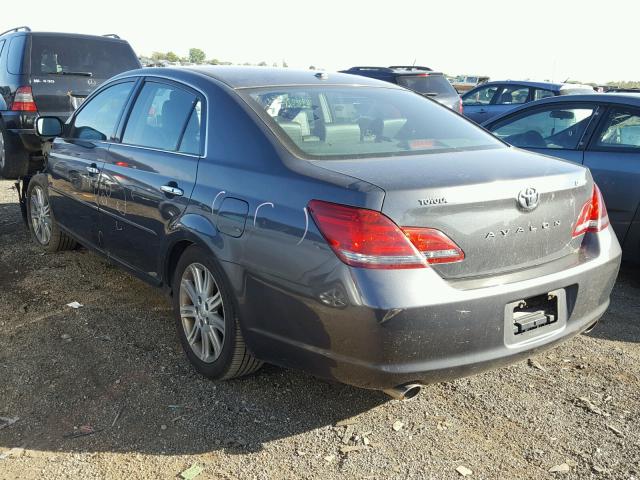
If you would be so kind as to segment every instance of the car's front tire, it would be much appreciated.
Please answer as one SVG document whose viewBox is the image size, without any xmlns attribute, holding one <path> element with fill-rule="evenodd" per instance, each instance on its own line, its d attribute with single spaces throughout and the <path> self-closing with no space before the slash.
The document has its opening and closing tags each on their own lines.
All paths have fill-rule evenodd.
<svg viewBox="0 0 640 480">
<path fill-rule="evenodd" d="M 174 314 L 178 335 L 187 357 L 198 372 L 211 379 L 224 380 L 246 375 L 254 372 L 262 366 L 262 362 L 254 358 L 248 350 L 243 339 L 230 288 L 222 271 L 208 252 L 198 246 L 193 246 L 184 251 L 175 269 L 172 288 Z"/>
<path fill-rule="evenodd" d="M 53 215 L 49 200 L 46 177 L 43 175 L 37 175 L 31 178 L 27 189 L 26 206 L 28 226 L 33 238 L 37 244 L 49 252 L 54 252 L 72 249 L 76 246 L 76 241 L 60 229 Z"/>
</svg>

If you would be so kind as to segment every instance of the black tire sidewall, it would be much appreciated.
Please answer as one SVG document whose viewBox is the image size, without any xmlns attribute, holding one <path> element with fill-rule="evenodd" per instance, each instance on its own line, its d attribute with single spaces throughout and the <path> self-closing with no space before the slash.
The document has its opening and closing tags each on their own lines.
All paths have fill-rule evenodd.
<svg viewBox="0 0 640 480">
<path fill-rule="evenodd" d="M 236 344 L 236 332 L 237 324 L 235 303 L 226 277 L 212 255 L 202 247 L 192 246 L 187 249 L 179 260 L 174 273 L 172 284 L 172 303 L 177 332 L 184 351 L 189 360 L 198 372 L 211 379 L 223 379 L 228 372 L 231 366 Z M 199 263 L 205 266 L 212 274 L 222 296 L 224 312 L 225 330 L 222 351 L 219 357 L 213 363 L 206 363 L 199 359 L 193 351 L 186 338 L 180 314 L 180 285 L 183 273 L 189 265 L 194 263 Z"/>
</svg>

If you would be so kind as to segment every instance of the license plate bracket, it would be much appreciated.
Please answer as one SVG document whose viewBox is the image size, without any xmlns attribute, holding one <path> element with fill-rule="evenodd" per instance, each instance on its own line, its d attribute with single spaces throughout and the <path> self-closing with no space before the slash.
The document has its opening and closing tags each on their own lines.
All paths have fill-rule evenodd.
<svg viewBox="0 0 640 480">
<path fill-rule="evenodd" d="M 554 334 L 565 327 L 567 318 L 566 295 L 564 289 L 559 289 L 550 292 L 520 299 L 505 305 L 505 344 L 510 347 L 533 341 L 537 341 L 541 338 Z"/>
</svg>

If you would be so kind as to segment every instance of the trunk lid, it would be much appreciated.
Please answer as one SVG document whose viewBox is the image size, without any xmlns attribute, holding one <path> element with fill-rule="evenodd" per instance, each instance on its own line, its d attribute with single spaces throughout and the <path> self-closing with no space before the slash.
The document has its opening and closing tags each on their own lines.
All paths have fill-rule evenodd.
<svg viewBox="0 0 640 480">
<path fill-rule="evenodd" d="M 386 191 L 382 211 L 401 227 L 430 227 L 442 231 L 461 247 L 465 254 L 465 259 L 459 263 L 432 265 L 444 278 L 459 278 L 490 275 L 528 268 L 574 253 L 580 247 L 580 238 L 572 239 L 573 228 L 583 205 L 591 197 L 592 181 L 587 169 L 574 164 L 512 148 L 499 148 L 487 150 L 361 160 L 315 161 L 318 166 L 342 173 L 376 185 Z M 536 208 L 528 210 L 526 197 L 520 205 L 519 195 L 530 196 L 530 187 L 538 192 L 538 203 Z"/>
</svg>

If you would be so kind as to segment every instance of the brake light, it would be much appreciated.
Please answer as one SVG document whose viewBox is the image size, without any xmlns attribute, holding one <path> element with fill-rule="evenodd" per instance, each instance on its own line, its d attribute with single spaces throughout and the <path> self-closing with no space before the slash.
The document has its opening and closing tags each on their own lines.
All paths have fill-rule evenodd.
<svg viewBox="0 0 640 480">
<path fill-rule="evenodd" d="M 594 184 L 592 196 L 583 206 L 579 215 L 578 219 L 574 228 L 573 237 L 577 237 L 588 232 L 596 233 L 601 231 L 609 225 L 609 220 L 607 210 L 601 193 L 596 184 Z"/>
<path fill-rule="evenodd" d="M 29 86 L 22 86 L 17 88 L 15 96 L 11 108 L 12 111 L 18 111 L 37 112 L 37 107 L 33 97 L 32 88 Z"/>
<path fill-rule="evenodd" d="M 464 114 L 464 108 L 463 104 L 462 99 L 459 99 L 458 104 L 458 113 L 462 115 Z"/>
<path fill-rule="evenodd" d="M 429 263 L 441 263 L 460 260 L 465 257 L 461 250 L 441 232 L 426 228 L 410 228 L 402 229 L 380 212 L 316 200 L 312 200 L 309 204 L 309 210 L 317 226 L 331 248 L 342 261 L 350 266 L 366 268 L 391 269 L 425 268 Z"/>
</svg>

